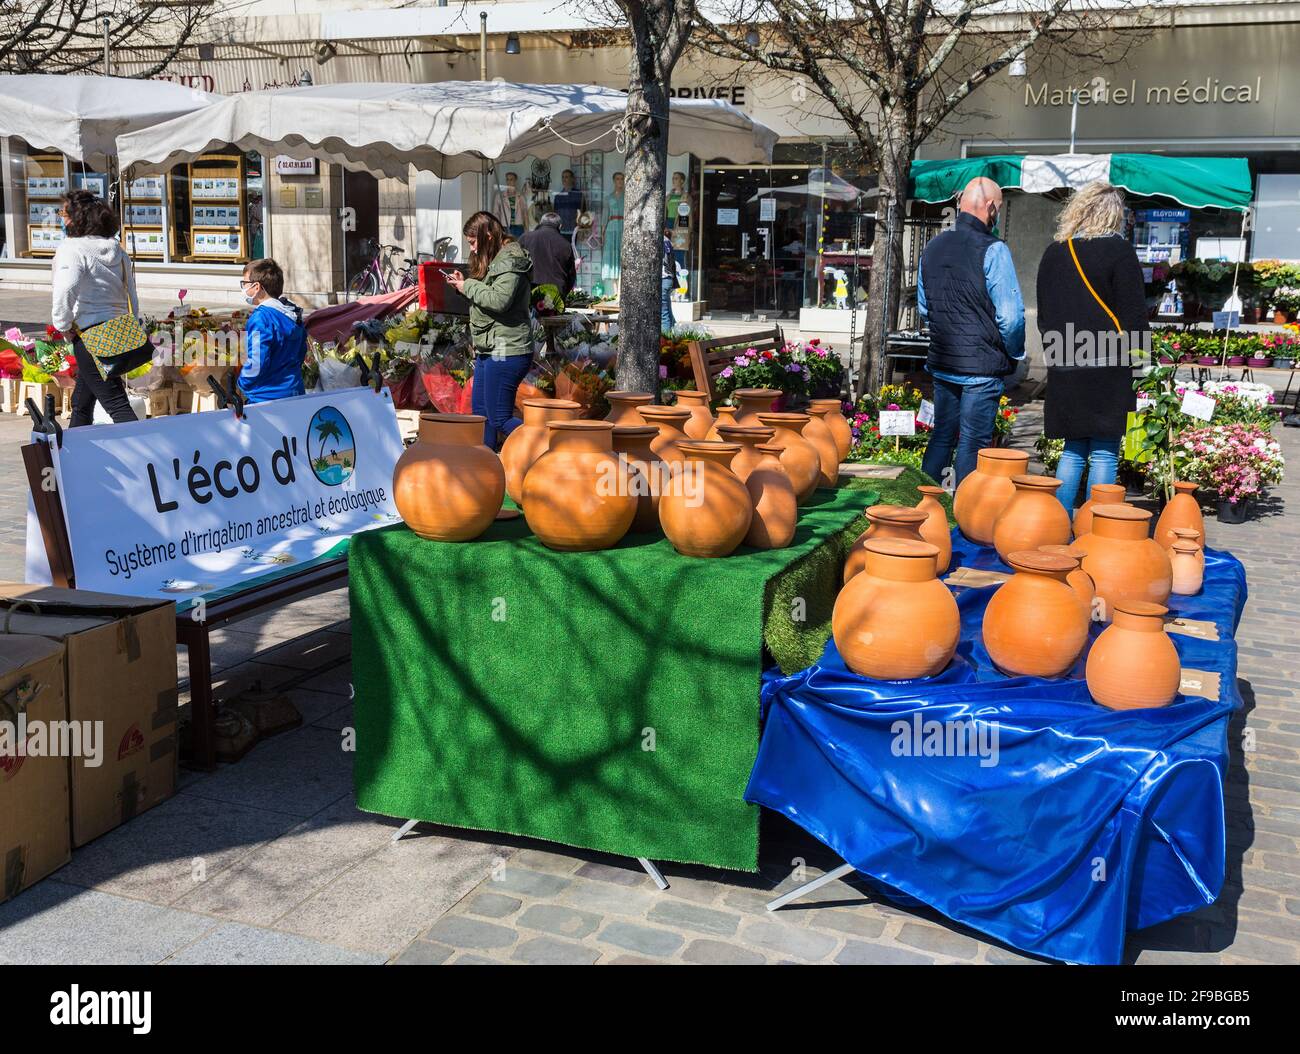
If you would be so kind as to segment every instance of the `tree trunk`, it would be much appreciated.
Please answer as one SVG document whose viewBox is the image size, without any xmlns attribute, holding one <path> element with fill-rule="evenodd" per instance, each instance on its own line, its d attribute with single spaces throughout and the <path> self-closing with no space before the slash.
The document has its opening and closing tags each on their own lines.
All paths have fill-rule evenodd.
<svg viewBox="0 0 1300 1054">
<path fill-rule="evenodd" d="M 898 316 L 903 264 L 903 228 L 909 185 L 912 148 L 911 139 L 901 118 L 891 117 L 882 123 L 879 144 L 880 167 L 878 174 L 879 197 L 868 293 L 868 307 L 861 364 L 854 391 L 855 401 L 867 392 L 877 389 L 885 352 L 882 334 L 894 330 Z M 882 313 L 886 315 L 882 328 Z"/>
<path fill-rule="evenodd" d="M 620 390 L 658 393 L 659 381 L 663 244 L 665 221 L 665 191 L 667 156 L 667 119 L 633 117 L 625 162 L 625 201 L 619 306 L 620 324 L 617 383 Z M 663 71 L 652 46 L 643 46 L 630 71 L 628 113 L 668 114 L 669 104 L 667 84 L 670 71 Z"/>
</svg>

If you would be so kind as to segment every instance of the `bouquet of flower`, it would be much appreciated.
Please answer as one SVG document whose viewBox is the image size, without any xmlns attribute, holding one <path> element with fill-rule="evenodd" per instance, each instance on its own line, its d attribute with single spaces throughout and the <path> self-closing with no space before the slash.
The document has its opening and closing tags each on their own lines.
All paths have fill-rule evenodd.
<svg viewBox="0 0 1300 1054">
<path fill-rule="evenodd" d="M 538 318 L 551 317 L 563 314 L 566 308 L 565 300 L 558 287 L 553 284 L 544 284 L 533 288 L 533 308 Z"/>
<path fill-rule="evenodd" d="M 1220 500 L 1237 504 L 1256 497 L 1270 484 L 1280 483 L 1283 477 L 1284 460 L 1279 443 L 1267 430 L 1237 423 L 1186 430 L 1177 438 L 1173 450 L 1174 472 L 1179 479 L 1195 482 L 1203 490 L 1216 494 Z"/>
</svg>

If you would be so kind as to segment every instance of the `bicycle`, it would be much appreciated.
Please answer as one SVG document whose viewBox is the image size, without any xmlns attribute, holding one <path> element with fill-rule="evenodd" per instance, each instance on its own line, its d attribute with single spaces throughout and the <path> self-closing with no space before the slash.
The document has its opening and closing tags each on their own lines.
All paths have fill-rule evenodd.
<svg viewBox="0 0 1300 1054">
<path fill-rule="evenodd" d="M 349 297 L 364 297 L 415 286 L 418 280 L 416 261 L 410 261 L 399 269 L 393 264 L 393 257 L 406 257 L 405 250 L 398 246 L 381 244 L 372 238 L 367 244 L 367 251 L 373 254 L 371 261 L 349 281 L 347 290 Z M 391 284 L 388 276 L 391 272 L 397 284 Z"/>
</svg>

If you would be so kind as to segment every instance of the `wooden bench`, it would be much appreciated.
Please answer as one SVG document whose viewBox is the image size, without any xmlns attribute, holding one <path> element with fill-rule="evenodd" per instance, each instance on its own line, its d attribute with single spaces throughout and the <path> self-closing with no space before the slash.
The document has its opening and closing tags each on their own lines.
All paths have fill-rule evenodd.
<svg viewBox="0 0 1300 1054">
<path fill-rule="evenodd" d="M 733 363 L 734 358 L 750 348 L 777 351 L 785 344 L 779 326 L 769 330 L 723 336 L 701 341 L 695 340 L 687 342 L 697 391 L 708 392 L 710 403 L 716 398 L 714 380 L 721 371 Z"/>
</svg>

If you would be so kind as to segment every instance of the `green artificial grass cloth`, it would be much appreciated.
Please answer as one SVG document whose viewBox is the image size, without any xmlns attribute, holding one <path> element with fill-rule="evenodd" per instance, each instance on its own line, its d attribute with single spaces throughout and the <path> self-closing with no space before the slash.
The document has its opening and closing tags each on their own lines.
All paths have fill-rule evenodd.
<svg viewBox="0 0 1300 1054">
<path fill-rule="evenodd" d="M 479 541 L 457 544 L 423 541 L 402 525 L 356 535 L 349 551 L 356 742 L 354 777 L 358 807 L 366 811 L 460 827 L 525 835 L 616 854 L 752 871 L 757 869 L 758 810 L 742 797 L 758 747 L 760 682 L 765 642 L 785 668 L 824 644 L 844 553 L 864 527 L 862 509 L 877 499 L 861 487 L 819 491 L 801 511 L 795 541 L 783 551 L 740 550 L 726 559 L 683 558 L 662 535 L 631 535 L 613 550 L 562 554 L 544 548 L 521 519 L 496 522 Z"/>
</svg>

